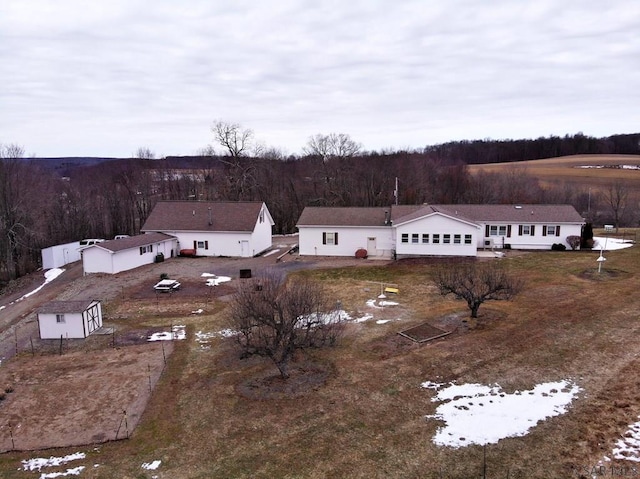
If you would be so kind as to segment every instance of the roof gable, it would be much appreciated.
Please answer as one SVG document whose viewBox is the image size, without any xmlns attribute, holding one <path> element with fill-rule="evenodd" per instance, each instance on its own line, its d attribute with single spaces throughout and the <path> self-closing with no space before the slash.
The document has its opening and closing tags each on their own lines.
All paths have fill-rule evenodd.
<svg viewBox="0 0 640 479">
<path fill-rule="evenodd" d="M 96 300 L 73 300 L 71 301 L 51 301 L 42 305 L 42 307 L 37 311 L 42 314 L 66 314 L 81 313 L 90 307 L 92 303 L 96 302 Z"/>
<path fill-rule="evenodd" d="M 141 234 L 125 238 L 110 240 L 95 244 L 84 249 L 95 248 L 106 250 L 112 252 L 116 252 L 148 245 L 174 239 L 175 237 L 162 233 L 153 232 L 151 233 Z"/>
<path fill-rule="evenodd" d="M 189 231 L 212 232 L 253 232 L 261 211 L 264 205 L 266 216 L 265 220 L 273 224 L 271 217 L 263 202 L 210 202 L 188 201 L 162 201 L 157 203 L 140 231 Z"/>
</svg>

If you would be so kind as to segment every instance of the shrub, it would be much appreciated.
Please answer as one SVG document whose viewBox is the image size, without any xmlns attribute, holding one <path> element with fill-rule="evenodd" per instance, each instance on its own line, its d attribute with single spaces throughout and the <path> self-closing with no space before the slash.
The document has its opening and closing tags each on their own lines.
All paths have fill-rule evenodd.
<svg viewBox="0 0 640 479">
<path fill-rule="evenodd" d="M 563 244 L 559 243 L 555 243 L 551 246 L 551 250 L 554 251 L 564 251 L 566 250 L 566 246 Z"/>
<path fill-rule="evenodd" d="M 169 275 L 166 273 L 161 273 L 160 278 L 160 280 L 164 280 L 169 279 Z"/>
<path fill-rule="evenodd" d="M 572 250 L 576 250 L 581 244 L 582 240 L 583 239 L 579 236 L 572 235 L 567 237 L 566 240 Z"/>
</svg>

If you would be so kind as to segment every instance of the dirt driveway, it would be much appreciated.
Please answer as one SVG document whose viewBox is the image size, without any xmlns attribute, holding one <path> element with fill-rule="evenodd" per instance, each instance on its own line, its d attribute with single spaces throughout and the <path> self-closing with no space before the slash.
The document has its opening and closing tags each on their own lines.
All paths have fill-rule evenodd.
<svg viewBox="0 0 640 479">
<path fill-rule="evenodd" d="M 101 274 L 83 275 L 81 262 L 65 266 L 65 271 L 53 280 L 45 284 L 44 271 L 23 278 L 0 296 L 0 397 L 0 450 L 27 450 L 95 443 L 121 438 L 132 432 L 146 406 L 153 387 L 159 378 L 174 347 L 172 342 L 150 343 L 146 340 L 149 329 L 127 332 L 125 341 L 112 344 L 109 336 L 65 341 L 39 339 L 36 311 L 46 302 L 53 300 L 99 299 L 107 311 L 110 302 L 117 301 L 126 310 L 127 303 L 154 302 L 156 298 L 153 286 L 163 274 L 184 284 L 174 298 L 188 304 L 190 299 L 201 298 L 212 289 L 205 284 L 204 273 L 230 277 L 231 281 L 216 289 L 216 295 L 232 293 L 235 282 L 239 281 L 240 270 L 250 270 L 253 277 L 270 268 L 286 272 L 310 268 L 365 265 L 364 261 L 348 258 L 302 258 L 295 254 L 285 254 L 298 237 L 274 237 L 274 246 L 270 252 L 258 258 L 175 258 L 114 275 Z M 104 324 L 109 325 L 109 314 L 105 313 Z"/>
</svg>

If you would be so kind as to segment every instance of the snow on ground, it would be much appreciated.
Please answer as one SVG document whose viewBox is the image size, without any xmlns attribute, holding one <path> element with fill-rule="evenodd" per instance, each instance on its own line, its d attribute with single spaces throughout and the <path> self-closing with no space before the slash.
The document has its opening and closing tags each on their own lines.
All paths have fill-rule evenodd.
<svg viewBox="0 0 640 479">
<path fill-rule="evenodd" d="M 28 471 L 36 471 L 40 472 L 43 467 L 50 467 L 59 466 L 75 460 L 85 459 L 86 455 L 87 454 L 80 452 L 61 457 L 56 457 L 52 456 L 48 458 L 37 458 L 25 460 L 22 460 L 23 470 Z"/>
<path fill-rule="evenodd" d="M 281 250 L 279 249 L 273 249 L 275 250 L 271 250 L 263 255 L 263 257 L 267 257 L 274 254 L 279 252 Z"/>
<path fill-rule="evenodd" d="M 60 472 L 42 473 L 39 479 L 52 479 L 60 477 L 71 476 L 75 476 L 79 475 L 85 468 L 85 466 L 78 466 L 70 469 L 68 469 L 64 472 Z"/>
<path fill-rule="evenodd" d="M 150 463 L 143 463 L 141 467 L 144 469 L 149 470 L 155 470 L 160 466 L 161 462 L 161 460 L 156 460 Z"/>
<path fill-rule="evenodd" d="M 640 462 L 640 421 L 629 426 L 627 431 L 623 436 L 623 438 L 618 440 L 613 450 L 613 455 L 615 459 L 632 461 L 636 462 Z"/>
<path fill-rule="evenodd" d="M 385 307 L 388 306 L 395 306 L 399 305 L 399 303 L 394 301 L 388 301 L 382 300 L 370 299 L 366 301 L 367 306 L 380 309 Z"/>
<path fill-rule="evenodd" d="M 216 286 L 222 283 L 231 281 L 233 279 L 232 278 L 225 276 L 218 276 L 214 274 L 210 273 L 202 273 L 201 277 L 209 278 L 206 281 L 207 286 Z"/>
<path fill-rule="evenodd" d="M 456 448 L 476 444 L 480 445 L 496 443 L 501 439 L 526 435 L 539 421 L 565 413 L 569 405 L 582 388 L 569 381 L 563 380 L 536 385 L 532 390 L 518 391 L 511 394 L 504 393 L 499 385 L 488 386 L 479 384 L 450 385 L 440 390 L 443 385 L 430 382 L 422 383 L 422 387 L 439 391 L 431 401 L 443 403 L 437 407 L 435 414 L 426 416 L 427 419 L 435 419 L 443 421 L 446 425 L 439 428 L 433 438 L 434 444 Z"/>
<path fill-rule="evenodd" d="M 48 283 L 52 281 L 62 274 L 66 270 L 59 268 L 54 268 L 47 270 L 44 274 L 45 279 L 44 283 L 32 291 L 28 293 L 8 304 L 10 305 L 23 300 L 31 296 L 39 291 Z M 7 305 L 2 305 L 4 306 L 0 306 L 0 310 L 4 309 Z"/>
<path fill-rule="evenodd" d="M 211 340 L 217 337 L 225 338 L 229 338 L 239 334 L 238 332 L 230 329 L 225 329 L 215 332 L 207 332 L 199 331 L 195 333 L 197 343 L 200 343 L 202 349 L 211 349 Z"/>
<path fill-rule="evenodd" d="M 160 341 L 181 340 L 186 339 L 186 325 L 174 325 L 171 331 L 154 333 L 148 337 L 147 341 Z"/>
<path fill-rule="evenodd" d="M 593 237 L 594 245 L 592 249 L 600 251 L 602 249 L 608 251 L 617 250 L 627 248 L 633 246 L 634 242 L 633 240 L 624 240 L 620 238 L 606 237 Z"/>
</svg>

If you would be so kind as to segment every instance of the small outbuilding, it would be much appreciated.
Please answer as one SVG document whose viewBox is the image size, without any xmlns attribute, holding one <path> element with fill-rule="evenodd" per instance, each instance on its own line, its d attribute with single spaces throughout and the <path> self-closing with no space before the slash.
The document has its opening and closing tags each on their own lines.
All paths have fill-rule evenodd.
<svg viewBox="0 0 640 479">
<path fill-rule="evenodd" d="M 42 339 L 70 339 L 85 338 L 102 326 L 102 315 L 101 302 L 98 300 L 77 300 L 75 301 L 52 301 L 43 305 L 38 312 L 38 318 L 40 337 Z"/>
</svg>

